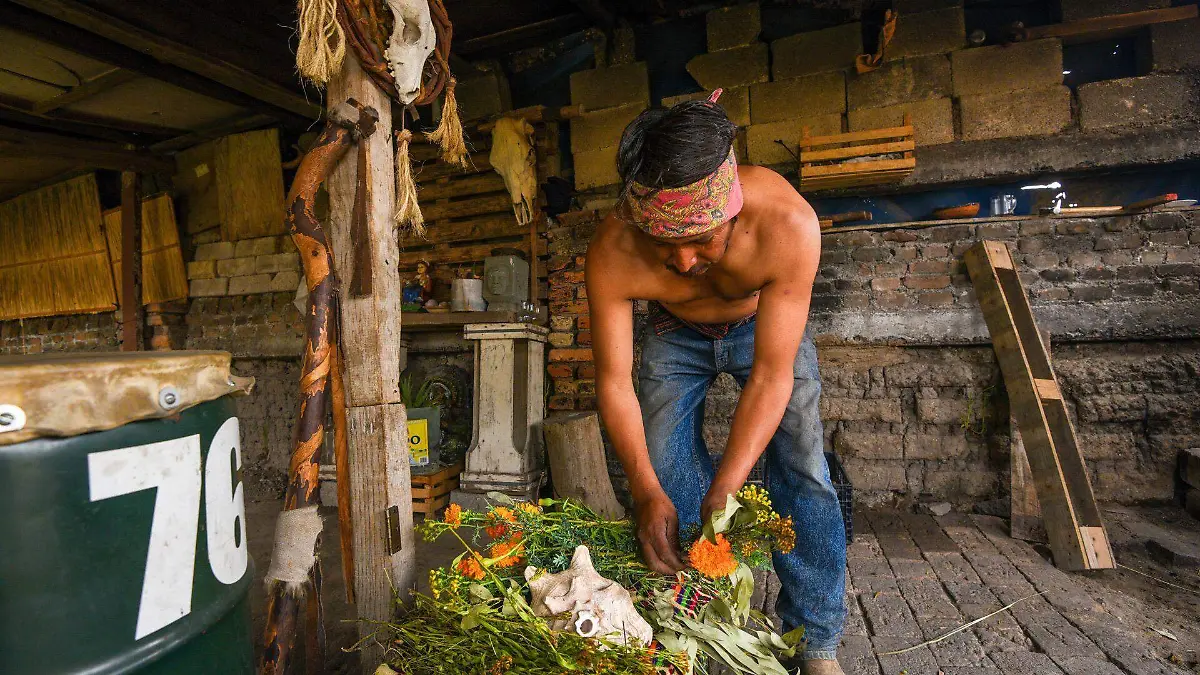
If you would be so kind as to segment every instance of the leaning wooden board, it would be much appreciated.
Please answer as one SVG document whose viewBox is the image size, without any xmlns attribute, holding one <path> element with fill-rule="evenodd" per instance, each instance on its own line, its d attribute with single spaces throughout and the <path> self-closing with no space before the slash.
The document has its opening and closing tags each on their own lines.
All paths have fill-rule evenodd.
<svg viewBox="0 0 1200 675">
<path fill-rule="evenodd" d="M 1112 552 L 1065 403 L 1022 285 L 1006 245 L 1002 242 L 981 241 L 966 252 L 966 261 L 1003 375 L 1012 413 L 1018 424 L 1032 471 L 1044 523 L 1056 566 L 1069 570 L 1109 569 L 1114 567 Z"/>
</svg>

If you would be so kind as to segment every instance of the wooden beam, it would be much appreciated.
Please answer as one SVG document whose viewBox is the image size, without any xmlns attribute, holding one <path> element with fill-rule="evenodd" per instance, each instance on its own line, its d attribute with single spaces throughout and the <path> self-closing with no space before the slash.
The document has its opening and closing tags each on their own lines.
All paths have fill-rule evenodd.
<svg viewBox="0 0 1200 675">
<path fill-rule="evenodd" d="M 172 158 L 132 149 L 117 144 L 73 138 L 68 136 L 38 132 L 0 125 L 0 139 L 11 143 L 0 148 L 0 156 L 50 156 L 76 159 L 86 163 L 91 167 L 118 170 L 132 170 L 170 175 L 174 173 L 175 164 Z"/>
<path fill-rule="evenodd" d="M 148 148 L 152 152 L 173 152 L 192 147 L 198 144 L 233 134 L 268 127 L 278 123 L 278 119 L 274 116 L 262 114 L 255 114 L 248 116 L 240 115 L 165 141 L 153 144 Z"/>
<path fill-rule="evenodd" d="M 527 43 L 532 44 L 538 41 L 543 41 L 551 37 L 559 37 L 589 27 L 589 20 L 581 13 L 571 13 L 467 40 L 460 43 L 455 47 L 455 51 L 462 56 L 478 57 L 482 55 L 496 54 L 511 50 Z"/>
<path fill-rule="evenodd" d="M 36 115 L 44 115 L 59 108 L 79 102 L 94 95 L 130 81 L 137 78 L 138 74 L 130 71 L 114 68 L 55 97 L 33 104 L 32 113 Z"/>
<path fill-rule="evenodd" d="M 1055 37 L 1062 38 L 1065 43 L 1069 44 L 1077 42 L 1090 41 L 1127 34 L 1147 25 L 1197 18 L 1198 14 L 1197 4 L 1190 4 L 1177 7 L 1147 10 L 1122 14 L 1097 17 L 1059 24 L 1029 27 L 1026 32 L 1028 40 Z"/>
<path fill-rule="evenodd" d="M 185 130 L 101 117 L 93 114 L 64 110 L 57 110 L 44 115 L 33 114 L 34 102 L 0 93 L 0 121 L 29 126 L 52 133 L 67 133 L 111 141 L 122 144 L 141 145 L 149 141 L 168 138 L 182 134 Z"/>
<path fill-rule="evenodd" d="M 138 173 L 124 170 L 121 176 L 122 190 L 121 194 L 122 264 L 121 295 L 120 306 L 122 319 L 121 330 L 121 351 L 139 351 L 143 349 L 144 311 L 142 300 L 142 259 L 141 242 L 142 238 L 141 205 Z"/>
<path fill-rule="evenodd" d="M 127 68 L 199 93 L 240 105 L 255 101 L 309 120 L 318 118 L 323 110 L 299 94 L 237 66 L 154 34 L 98 11 L 74 0 L 12 0 L 15 4 L 61 23 L 92 36 L 91 40 L 70 38 L 53 26 L 10 11 L 0 11 L 4 24 L 65 48 L 123 68 Z M 230 101 L 229 92 L 240 94 Z"/>
<path fill-rule="evenodd" d="M 355 278 L 355 264 L 364 259 L 372 268 L 371 292 L 361 297 L 341 296 L 341 340 L 348 405 L 354 552 L 354 592 L 362 636 L 375 632 L 374 622 L 390 619 L 393 611 L 393 583 L 399 600 L 406 603 L 415 584 L 415 551 L 405 415 L 399 391 L 402 352 L 400 302 L 402 285 L 397 266 L 399 251 L 396 229 L 392 219 L 394 204 L 394 159 L 390 100 L 362 70 L 352 54 L 345 59 L 341 73 L 329 83 L 327 99 L 331 105 L 339 105 L 351 98 L 378 111 L 377 132 L 360 142 L 365 147 L 367 174 L 359 178 L 357 148 L 344 157 L 327 182 L 330 204 L 330 233 L 336 273 L 343 281 Z M 355 197 L 358 189 L 366 190 L 366 241 L 351 239 Z M 362 653 L 363 672 L 372 673 L 383 657 L 376 643 L 367 640 Z"/>
</svg>

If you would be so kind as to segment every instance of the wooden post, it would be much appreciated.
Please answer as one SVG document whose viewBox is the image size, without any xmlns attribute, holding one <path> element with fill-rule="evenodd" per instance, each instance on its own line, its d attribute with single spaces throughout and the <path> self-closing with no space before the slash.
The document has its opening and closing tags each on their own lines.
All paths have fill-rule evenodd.
<svg viewBox="0 0 1200 675">
<path fill-rule="evenodd" d="M 121 351 L 139 351 L 143 349 L 144 308 L 142 302 L 142 241 L 141 205 L 138 174 L 133 171 L 123 171 L 121 175 L 122 270 L 120 307 L 122 318 Z"/>
<path fill-rule="evenodd" d="M 393 585 L 401 601 L 406 601 L 415 585 L 415 552 L 405 412 L 398 389 L 402 354 L 400 305 L 402 284 L 396 267 L 399 251 L 393 215 L 395 182 L 390 99 L 368 78 L 352 55 L 347 55 L 340 75 L 329 82 L 327 100 L 332 107 L 352 99 L 379 112 L 377 132 L 361 142 L 366 144 L 366 174 L 361 185 L 365 191 L 366 234 L 370 242 L 351 240 L 355 195 L 359 185 L 357 151 L 342 159 L 327 183 L 331 208 L 330 228 L 336 273 L 343 285 L 340 297 L 342 322 L 340 334 L 349 417 L 350 488 L 354 549 L 354 589 L 357 617 L 371 621 L 389 620 L 393 612 Z M 372 267 L 370 294 L 351 298 L 345 284 L 355 276 L 355 263 L 361 259 Z M 382 647 L 368 642 L 361 652 L 363 672 L 372 673 L 382 660 Z M 370 623 L 359 623 L 360 635 L 366 637 L 377 629 Z M 361 258 L 355 253 L 361 246 L 369 250 L 369 257 Z"/>
<path fill-rule="evenodd" d="M 618 519 L 624 517 L 624 509 L 617 500 L 609 476 L 598 416 L 596 412 L 578 412 L 552 415 L 544 421 L 543 427 L 554 490 L 556 497 L 579 500 L 605 518 Z"/>
</svg>

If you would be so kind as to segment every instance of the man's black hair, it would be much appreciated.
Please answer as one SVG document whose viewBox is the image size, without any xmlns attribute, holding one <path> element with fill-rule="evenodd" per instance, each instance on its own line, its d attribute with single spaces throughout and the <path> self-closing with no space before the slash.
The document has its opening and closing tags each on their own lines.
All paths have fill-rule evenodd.
<svg viewBox="0 0 1200 675">
<path fill-rule="evenodd" d="M 670 108 L 653 108 L 643 112 L 628 125 L 623 133 L 618 150 L 617 167 L 623 183 L 622 194 L 627 194 L 633 181 L 652 188 L 672 188 L 690 184 L 714 172 L 727 157 L 735 137 L 736 128 L 719 105 L 702 100 L 682 102 Z"/>
</svg>

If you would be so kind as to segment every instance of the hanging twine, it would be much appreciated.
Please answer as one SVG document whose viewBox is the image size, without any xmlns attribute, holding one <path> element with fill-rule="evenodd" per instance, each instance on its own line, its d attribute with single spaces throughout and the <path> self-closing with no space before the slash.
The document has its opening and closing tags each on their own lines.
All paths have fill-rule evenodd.
<svg viewBox="0 0 1200 675">
<path fill-rule="evenodd" d="M 346 36 L 337 19 L 337 0 L 299 0 L 299 43 L 296 55 L 297 67 L 302 76 L 323 87 L 339 71 L 346 52 Z"/>
<path fill-rule="evenodd" d="M 412 138 L 411 130 L 403 129 L 396 133 L 396 200 L 394 221 L 402 232 L 408 232 L 419 237 L 425 237 L 426 233 L 423 216 L 419 207 L 416 185 L 413 177 L 411 163 L 409 156 L 409 145 Z"/>
<path fill-rule="evenodd" d="M 469 166 L 468 154 L 455 94 L 456 78 L 450 77 L 446 86 L 440 121 L 437 129 L 428 135 L 429 139 L 438 143 L 441 149 L 441 159 L 448 163 L 457 165 L 465 169 Z"/>
</svg>

